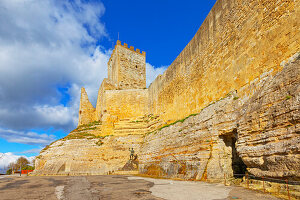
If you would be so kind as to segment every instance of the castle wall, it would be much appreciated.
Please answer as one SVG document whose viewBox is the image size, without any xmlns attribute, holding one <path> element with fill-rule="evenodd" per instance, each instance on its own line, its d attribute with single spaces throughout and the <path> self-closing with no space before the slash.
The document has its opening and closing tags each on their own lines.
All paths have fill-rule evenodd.
<svg viewBox="0 0 300 200">
<path fill-rule="evenodd" d="M 97 121 L 101 121 L 104 113 L 105 108 L 104 105 L 104 100 L 105 102 L 104 96 L 104 92 L 107 90 L 113 90 L 117 88 L 115 86 L 109 79 L 105 78 L 101 84 L 101 85 L 98 91 L 97 101 L 96 108 L 96 119 Z"/>
<path fill-rule="evenodd" d="M 148 93 L 147 89 L 131 89 L 129 90 L 109 90 L 105 91 L 104 97 L 105 101 L 104 104 L 105 112 L 110 115 L 112 116 L 116 116 L 119 118 L 117 119 L 133 118 L 143 116 L 148 113 Z"/>
<path fill-rule="evenodd" d="M 300 52 L 291 57 L 283 69 L 274 75 L 266 73 L 259 79 L 252 82 L 250 86 L 254 93 L 252 97 L 238 98 L 236 91 L 203 109 L 199 114 L 190 116 L 171 125 L 146 134 L 140 150 L 139 159 L 140 173 L 167 178 L 173 178 L 224 181 L 224 176 L 231 177 L 235 174 L 245 174 L 246 170 L 252 175 L 259 177 L 290 178 L 298 181 L 300 177 L 300 133 Z"/>
<path fill-rule="evenodd" d="M 116 58 L 119 48 L 128 51 L 135 51 L 122 46 L 118 43 L 111 58 L 115 58 L 116 66 L 109 65 L 109 79 L 104 80 L 99 91 L 96 113 L 102 123 L 81 127 L 75 130 L 67 137 L 49 146 L 36 161 L 38 173 L 54 174 L 83 173 L 103 174 L 120 168 L 128 159 L 128 147 L 136 148 L 139 160 L 139 173 L 170 178 L 177 178 L 199 180 L 223 180 L 223 177 L 232 177 L 234 173 L 242 174 L 247 170 L 251 174 L 256 176 L 288 178 L 298 180 L 300 176 L 300 149 L 299 125 L 300 119 L 299 105 L 300 99 L 300 68 L 299 27 L 300 1 L 292 0 L 283 1 L 219 0 L 214 7 L 194 37 L 163 75 L 158 76 L 148 89 L 132 89 L 120 90 L 117 80 L 128 71 L 119 71 L 123 65 L 119 63 L 122 59 Z M 81 116 L 90 121 L 94 110 L 84 90 L 81 98 L 79 122 L 83 124 Z M 162 126 L 161 118 L 166 122 L 179 120 L 175 123 Z M 93 139 L 92 134 L 108 137 Z M 60 172 L 66 164 L 71 170 Z M 131 62 L 130 54 L 122 62 Z M 128 69 L 129 84 L 133 79 Z M 200 114 L 189 116 L 192 112 Z M 77 144 L 84 144 L 79 149 Z"/>
<path fill-rule="evenodd" d="M 118 78 L 119 72 L 118 74 L 119 69 L 118 66 L 119 68 L 119 63 L 117 54 L 115 52 L 117 51 L 114 49 L 112 54 L 109 60 L 108 65 L 108 80 L 110 80 L 110 82 L 116 86 L 117 86 L 118 82 Z"/>
<path fill-rule="evenodd" d="M 232 91 L 237 90 L 239 96 L 250 96 L 252 92 L 249 86 L 252 80 L 260 79 L 260 75 L 271 70 L 275 73 L 283 68 L 279 64 L 299 51 L 300 36 L 299 25 L 299 18 L 300 5 L 299 1 L 277 1 L 277 2 L 266 0 L 261 1 L 251 0 L 218 0 L 213 8 L 194 37 L 166 71 L 151 84 L 149 90 L 149 105 L 150 113 L 158 114 L 165 121 L 173 121 L 187 116 L 192 113 L 198 113 L 203 108 L 212 102 L 217 100 L 225 96 Z"/>
<path fill-rule="evenodd" d="M 118 71 L 116 71 L 118 74 L 117 84 L 119 89 L 145 89 L 146 87 L 146 62 L 145 53 L 140 53 L 138 48 L 136 52 L 133 47 L 128 48 L 126 43 L 123 47 L 120 43 L 116 45 L 116 50 L 118 66 Z"/>
<path fill-rule="evenodd" d="M 78 126 L 85 124 L 88 124 L 96 120 L 95 109 L 91 103 L 90 102 L 88 98 L 88 96 L 84 88 L 81 88 L 81 97 L 80 102 L 79 115 L 79 119 Z"/>
</svg>

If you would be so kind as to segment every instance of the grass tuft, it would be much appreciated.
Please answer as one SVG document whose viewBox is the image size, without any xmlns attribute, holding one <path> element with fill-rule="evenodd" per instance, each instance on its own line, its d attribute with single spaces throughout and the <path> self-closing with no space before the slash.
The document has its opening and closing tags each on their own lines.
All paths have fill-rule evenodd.
<svg viewBox="0 0 300 200">
<path fill-rule="evenodd" d="M 182 119 L 181 119 L 169 124 L 167 124 L 158 129 L 158 131 L 162 131 L 161 130 L 175 124 L 179 122 L 183 123 L 184 121 L 190 117 L 198 115 L 200 113 L 193 113 L 195 114 L 190 114 L 190 115 Z"/>
<path fill-rule="evenodd" d="M 286 97 L 287 100 L 292 98 L 292 96 L 288 95 Z"/>
<path fill-rule="evenodd" d="M 101 139 L 99 139 L 96 143 L 96 145 L 100 146 L 104 144 L 103 143 Z"/>
</svg>

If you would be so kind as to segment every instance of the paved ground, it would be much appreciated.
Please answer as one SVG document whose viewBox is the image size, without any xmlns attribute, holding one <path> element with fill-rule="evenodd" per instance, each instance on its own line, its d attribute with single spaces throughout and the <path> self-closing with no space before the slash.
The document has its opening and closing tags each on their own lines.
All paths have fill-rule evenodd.
<svg viewBox="0 0 300 200">
<path fill-rule="evenodd" d="M 0 177 L 0 200 L 13 200 L 18 199 L 35 200 L 39 199 L 54 200 L 137 200 L 160 200 L 164 199 L 169 200 L 223 200 L 232 199 L 255 200 L 277 200 L 277 198 L 241 188 L 237 187 L 226 187 L 221 184 L 210 184 L 202 182 L 175 181 L 171 180 L 143 178 L 115 175 L 109 176 L 78 176 L 74 177 L 62 176 L 43 177 L 11 176 Z"/>
</svg>

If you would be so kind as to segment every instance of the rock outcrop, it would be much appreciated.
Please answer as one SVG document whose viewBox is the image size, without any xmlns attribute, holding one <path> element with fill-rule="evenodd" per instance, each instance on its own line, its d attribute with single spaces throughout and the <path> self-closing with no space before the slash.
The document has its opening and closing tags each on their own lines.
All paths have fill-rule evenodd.
<svg viewBox="0 0 300 200">
<path fill-rule="evenodd" d="M 36 169 L 33 174 L 38 175 L 98 175 L 109 174 L 121 170 L 125 166 L 129 159 L 129 148 L 134 148 L 137 154 L 139 154 L 139 149 L 143 136 L 141 135 L 114 136 L 100 137 L 95 137 L 91 135 L 82 133 L 78 135 L 59 140 L 50 145 L 47 149 L 44 149 L 36 159 L 36 164 L 35 162 Z"/>
<path fill-rule="evenodd" d="M 293 60 L 284 67 L 282 71 L 274 75 L 267 73 L 258 80 L 254 81 L 249 87 L 253 88 L 252 98 L 239 96 L 239 91 L 234 91 L 223 98 L 211 104 L 198 113 L 150 132 L 144 131 L 152 116 L 147 117 L 140 121 L 129 121 L 116 124 L 117 136 L 96 136 L 101 134 L 101 123 L 97 122 L 79 127 L 65 138 L 55 142 L 46 149 L 42 151 L 36 161 L 36 174 L 106 174 L 118 171 L 127 167 L 130 153 L 128 149 L 133 147 L 138 156 L 140 173 L 155 176 L 196 180 L 211 179 L 222 179 L 224 175 L 231 177 L 235 174 L 243 174 L 247 169 L 252 175 L 270 177 L 286 177 L 296 179 L 300 178 L 300 166 L 299 162 L 300 140 L 300 61 L 298 53 Z M 151 123 L 155 124 L 157 122 L 154 118 Z M 128 130 L 132 134 L 125 134 Z"/>
<path fill-rule="evenodd" d="M 272 73 L 267 73 L 258 80 L 254 81 L 249 87 L 253 88 L 254 95 L 250 98 L 247 96 L 239 97 L 239 91 L 234 91 L 225 97 L 203 109 L 199 114 L 191 116 L 172 125 L 147 135 L 141 148 L 140 163 L 140 172 L 148 175 L 199 180 L 204 179 L 223 179 L 224 173 L 227 177 L 231 177 L 235 174 L 244 174 L 246 170 L 255 176 L 276 177 L 286 177 L 294 179 L 300 179 L 300 162 L 299 158 L 300 144 L 300 83 L 300 61 L 298 53 L 291 63 L 284 67 L 282 71 L 273 76 Z"/>
<path fill-rule="evenodd" d="M 36 174 L 105 174 L 130 168 L 128 149 L 133 147 L 137 154 L 139 163 L 131 167 L 133 170 L 138 166 L 140 173 L 156 176 L 200 180 L 206 179 L 217 180 L 226 176 L 231 177 L 235 174 L 243 174 L 247 171 L 255 176 L 278 177 L 300 180 L 299 134 L 300 126 L 300 67 L 299 54 L 300 34 L 299 23 L 300 1 L 294 1 L 218 0 L 202 25 L 194 37 L 165 72 L 156 78 L 149 88 L 145 88 L 145 76 L 146 54 L 118 41 L 108 64 L 108 78 L 103 80 L 98 93 L 96 108 L 89 102 L 86 92 L 82 89 L 79 117 L 79 126 L 65 138 L 55 142 L 44 149 L 36 160 Z"/>
<path fill-rule="evenodd" d="M 237 122 L 239 126 L 237 127 L 238 133 L 237 149 L 240 155 L 249 169 L 249 172 L 257 176 L 278 177 L 289 177 L 300 178 L 300 89 L 300 63 L 299 54 L 296 54 L 296 59 L 285 67 L 281 72 L 273 76 L 268 77 L 263 80 L 263 86 L 255 92 L 253 96 L 241 107 L 239 112 Z"/>
</svg>

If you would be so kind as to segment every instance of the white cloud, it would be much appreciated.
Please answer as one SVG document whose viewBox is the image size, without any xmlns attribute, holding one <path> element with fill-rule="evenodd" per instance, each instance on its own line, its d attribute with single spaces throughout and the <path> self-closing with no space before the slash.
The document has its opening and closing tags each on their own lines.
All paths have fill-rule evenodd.
<svg viewBox="0 0 300 200">
<path fill-rule="evenodd" d="M 0 4 L 0 116 L 0 127 L 11 130 L 22 131 L 34 128 L 43 128 L 52 127 L 67 130 L 74 128 L 77 124 L 80 90 L 81 86 L 86 87 L 93 102 L 96 102 L 97 91 L 102 80 L 107 75 L 106 66 L 110 52 L 96 45 L 97 40 L 106 36 L 105 27 L 100 18 L 103 14 L 105 9 L 102 3 L 88 3 L 84 1 L 76 0 L 74 2 L 45 0 L 41 1 L 25 0 L 2 0 Z M 70 96 L 70 101 L 66 108 L 61 102 L 62 94 L 58 91 L 58 87 L 69 87 L 67 92 Z M 0 137 L 4 137 L 2 132 Z"/>
<path fill-rule="evenodd" d="M 104 24 L 100 20 L 106 9 L 101 2 L 94 3 L 78 0 L 73 2 L 56 0 L 0 0 L 0 7 L 0 124 L 0 137 L 12 142 L 16 142 L 28 144 L 45 144 L 54 138 L 50 135 L 41 135 L 27 131 L 33 129 L 47 129 L 52 126 L 55 130 L 62 129 L 67 132 L 76 127 L 78 120 L 78 112 L 80 97 L 80 88 L 85 87 L 93 105 L 95 106 L 98 90 L 103 78 L 107 77 L 107 64 L 111 51 L 96 45 L 100 38 L 107 37 Z M 147 86 L 151 83 L 157 75 L 162 73 L 166 67 L 155 68 L 148 62 L 146 66 L 147 74 Z M 71 97 L 66 107 L 60 100 L 64 97 L 58 89 L 60 87 L 67 87 L 67 94 Z"/>
<path fill-rule="evenodd" d="M 0 133 L 1 137 L 5 139 L 9 142 L 21 143 L 25 144 L 36 145 L 36 144 L 43 145 L 49 144 L 51 142 L 55 139 L 55 135 L 39 134 L 35 132 L 31 132 L 17 131 L 13 130 L 5 129 L 0 128 Z"/>
<path fill-rule="evenodd" d="M 21 154 L 29 154 L 34 153 L 38 153 L 44 148 L 34 148 L 36 149 L 31 149 L 18 153 Z"/>
<path fill-rule="evenodd" d="M 155 68 L 154 66 L 148 63 L 146 63 L 146 75 L 147 75 L 146 77 L 147 87 L 152 83 L 159 74 L 163 74 L 163 73 L 167 68 L 169 66 L 163 66 Z"/>
<path fill-rule="evenodd" d="M 16 162 L 16 160 L 20 157 L 21 157 L 20 155 L 16 155 L 10 152 L 6 152 L 8 153 L 0 153 L 0 170 L 4 169 L 4 168 L 6 169 L 10 163 L 15 162 Z M 29 157 L 22 155 L 22 157 L 24 157 L 31 163 L 34 158 L 34 156 L 30 157 Z"/>
</svg>

